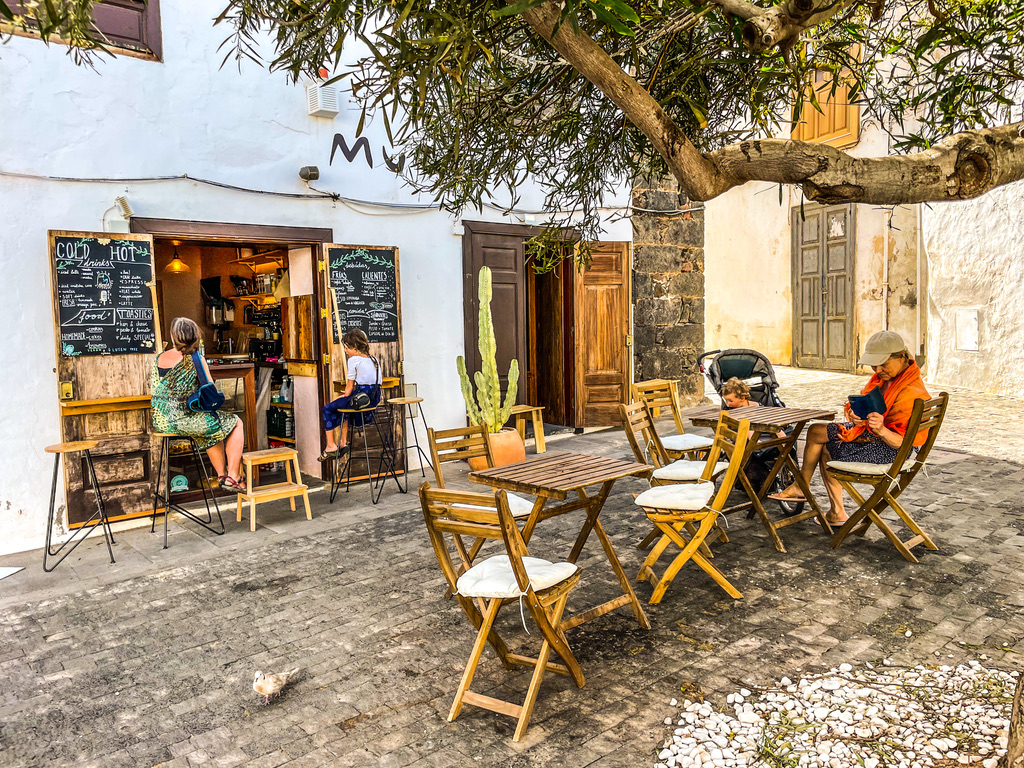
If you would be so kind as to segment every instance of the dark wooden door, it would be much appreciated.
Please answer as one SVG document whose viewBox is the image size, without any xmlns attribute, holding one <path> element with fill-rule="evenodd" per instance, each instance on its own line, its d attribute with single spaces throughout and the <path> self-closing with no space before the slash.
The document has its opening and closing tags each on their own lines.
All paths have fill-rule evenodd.
<svg viewBox="0 0 1024 768">
<path fill-rule="evenodd" d="M 150 439 L 151 428 L 149 386 L 154 355 L 160 345 L 158 312 L 153 280 L 153 241 L 149 235 L 51 231 L 49 235 L 57 366 L 61 416 L 61 437 L 63 441 L 98 440 L 101 444 L 91 452 L 108 516 L 118 519 L 152 513 L 155 448 Z M 58 301 L 56 290 L 59 257 L 55 246 L 56 238 L 95 239 L 104 245 L 112 239 L 133 244 L 131 255 L 124 258 L 139 267 L 138 288 L 150 291 L 156 341 L 152 348 L 133 354 L 82 355 L 62 348 Z M 86 474 L 83 453 L 69 453 L 63 462 L 68 524 L 83 523 L 96 509 L 95 496 Z M 102 263 L 97 263 L 95 274 L 103 273 Z"/>
<path fill-rule="evenodd" d="M 478 347 L 479 325 L 478 273 L 482 266 L 490 267 L 492 274 L 492 294 L 491 309 L 496 341 L 496 358 L 502 393 L 507 390 L 507 377 L 510 361 L 514 358 L 519 362 L 520 374 L 517 402 L 524 403 L 527 397 L 527 372 L 529 357 L 527 342 L 527 289 L 524 242 L 532 233 L 532 228 L 480 222 L 464 222 L 465 234 L 463 240 L 465 351 L 466 365 L 471 377 L 481 366 L 481 358 Z"/>
<path fill-rule="evenodd" d="M 626 401 L 630 386 L 630 264 L 628 243 L 592 243 L 592 260 L 588 268 L 575 274 L 575 325 L 574 329 L 575 369 L 575 427 L 606 426 L 619 423 L 618 405 Z"/>
<path fill-rule="evenodd" d="M 794 208 L 792 214 L 793 246 L 793 363 L 800 367 L 845 371 L 854 370 L 854 357 L 852 347 L 853 332 L 854 210 L 852 205 L 838 206 L 807 206 Z"/>
</svg>

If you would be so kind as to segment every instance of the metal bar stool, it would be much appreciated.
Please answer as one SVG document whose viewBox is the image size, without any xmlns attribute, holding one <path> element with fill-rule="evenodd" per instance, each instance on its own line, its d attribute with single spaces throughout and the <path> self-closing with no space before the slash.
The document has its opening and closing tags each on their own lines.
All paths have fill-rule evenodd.
<svg viewBox="0 0 1024 768">
<path fill-rule="evenodd" d="M 396 472 L 397 455 L 390 440 L 379 427 L 380 415 L 377 411 L 378 406 L 374 405 L 364 409 L 337 409 L 338 413 L 354 415 L 359 423 L 350 422 L 350 445 L 353 441 L 357 431 L 361 434 L 370 490 L 371 503 L 376 504 L 382 494 L 384 485 L 388 476 L 393 477 L 401 493 L 406 493 L 408 489 L 402 487 Z M 373 424 L 381 444 L 381 448 L 377 457 L 378 467 L 376 474 L 380 481 L 378 492 L 374 494 L 377 482 L 370 468 L 371 460 L 365 428 Z M 338 462 L 336 459 L 329 503 L 333 503 L 344 476 L 346 492 L 348 492 L 351 479 L 351 444 L 343 472 L 339 471 Z M 375 416 L 371 421 L 366 421 L 369 415 Z"/>
<path fill-rule="evenodd" d="M 408 444 L 406 432 L 403 427 L 402 434 L 406 473 L 408 473 L 408 452 L 414 448 L 419 452 L 421 472 L 425 478 L 425 472 L 423 461 L 433 469 L 431 458 L 418 443 L 418 436 L 415 425 L 415 421 L 417 414 L 421 420 L 426 436 L 428 428 L 422 408 L 423 397 L 398 397 L 387 400 L 388 407 L 398 406 L 402 409 L 403 417 L 411 423 L 414 439 L 414 444 Z M 406 408 L 408 408 L 408 414 L 406 417 Z M 415 405 L 416 412 L 412 412 Z"/>
<path fill-rule="evenodd" d="M 91 456 L 91 450 L 99 445 L 98 441 L 85 440 L 83 441 L 67 442 L 46 446 L 45 452 L 55 454 L 54 466 L 45 546 L 43 558 L 43 567 L 45 572 L 51 572 L 97 527 L 102 527 L 111 563 L 116 563 L 111 549 L 114 541 Z M 51 548 L 52 533 L 54 521 L 60 458 L 62 454 L 80 451 L 84 454 L 86 467 L 97 502 L 97 511 L 63 543 L 55 549 Z M 50 565 L 48 561 L 61 553 L 67 547 L 67 551 Z"/>
<path fill-rule="evenodd" d="M 153 432 L 153 438 L 162 440 L 157 469 L 151 532 L 155 532 L 155 524 L 160 503 L 164 503 L 164 549 L 168 548 L 167 520 L 171 509 L 218 535 L 225 534 L 225 526 L 196 440 L 191 437 L 166 433 Z M 169 465 L 170 461 L 170 443 L 175 440 L 189 442 L 191 455 L 200 479 L 200 484 L 206 509 L 206 520 L 201 519 L 197 514 L 170 499 Z M 220 525 L 219 531 L 213 526 L 212 513 L 209 505 L 212 500 Z M 161 493 L 161 480 L 164 485 L 164 493 Z"/>
</svg>

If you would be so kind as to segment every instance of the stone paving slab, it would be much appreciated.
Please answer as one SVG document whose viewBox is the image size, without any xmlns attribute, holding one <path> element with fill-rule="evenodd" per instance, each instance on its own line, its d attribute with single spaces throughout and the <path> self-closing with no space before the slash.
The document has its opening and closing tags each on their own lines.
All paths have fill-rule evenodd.
<svg viewBox="0 0 1024 768">
<path fill-rule="evenodd" d="M 145 529 L 119 533 L 115 554 L 140 553 L 109 567 L 101 538 L 91 539 L 53 574 L 42 574 L 35 554 L 0 558 L 0 564 L 29 564 L 25 571 L 0 581 L 0 766 L 430 766 L 651 765 L 670 731 L 663 723 L 671 698 L 705 696 L 719 706 L 739 682 L 756 685 L 819 667 L 889 658 L 900 665 L 966 659 L 985 652 L 996 666 L 1017 666 L 1024 648 L 1024 467 L 1013 462 L 942 451 L 902 498 L 941 548 L 907 564 L 877 532 L 832 551 L 824 534 L 811 522 L 783 529 L 788 555 L 775 552 L 758 520 L 729 518 L 730 544 L 714 544 L 716 564 L 745 595 L 732 601 L 693 565 L 684 568 L 660 605 L 646 607 L 653 629 L 643 631 L 625 608 L 570 631 L 569 638 L 588 680 L 583 690 L 558 675 L 547 676 L 525 741 L 512 744 L 513 720 L 468 706 L 453 724 L 445 719 L 475 633 L 455 602 L 443 600 L 443 581 L 429 547 L 415 496 L 387 491 L 382 504 L 372 508 L 358 488 L 329 507 L 325 493 L 312 494 L 315 526 L 286 511 L 252 535 L 231 520 L 228 535 L 219 539 L 172 519 L 172 548 L 161 550 L 162 537 Z M 617 484 L 601 518 L 628 573 L 635 574 L 645 554 L 634 547 L 650 527 L 630 498 L 644 483 L 626 479 Z M 614 596 L 618 587 L 598 543 L 591 539 L 580 560 L 584 578 L 568 605 L 584 608 Z M 543 522 L 531 544 L 533 554 L 559 559 L 569 550 L 580 523 L 578 514 Z M 525 692 L 529 671 L 505 672 L 488 649 L 474 688 L 510 698 Z M 629 449 L 620 431 L 556 439 L 550 447 L 626 458 Z M 300 679 L 267 707 L 250 690 L 254 670 L 277 671 L 302 666 Z M 514 606 L 503 611 L 497 626 L 515 650 L 537 650 L 537 633 L 527 637 Z M 651 587 L 639 583 L 637 592 L 645 601 Z"/>
</svg>

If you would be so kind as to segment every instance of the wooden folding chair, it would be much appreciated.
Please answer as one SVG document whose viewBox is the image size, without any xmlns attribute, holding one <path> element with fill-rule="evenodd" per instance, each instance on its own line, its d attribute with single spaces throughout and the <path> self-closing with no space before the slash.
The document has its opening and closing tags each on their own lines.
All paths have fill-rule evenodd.
<svg viewBox="0 0 1024 768">
<path fill-rule="evenodd" d="M 723 453 L 728 459 L 728 467 L 717 493 L 712 482 L 656 486 L 640 494 L 635 500 L 662 535 L 643 564 L 637 576 L 638 581 L 648 580 L 655 586 L 649 604 L 657 604 L 681 568 L 691 559 L 708 574 L 731 596 L 738 599 L 742 596 L 712 564 L 702 551 L 705 540 L 712 532 L 732 490 L 741 467 L 750 427 L 748 420 L 736 421 L 723 412 L 720 417 L 708 462 L 711 467 Z M 671 543 L 681 550 L 659 579 L 654 572 L 653 566 Z M 684 529 L 690 534 L 689 540 L 683 534 Z"/>
<path fill-rule="evenodd" d="M 932 400 L 916 400 L 907 430 L 893 463 L 889 465 L 835 461 L 827 462 L 828 472 L 860 506 L 848 519 L 834 536 L 831 543 L 832 548 L 838 548 L 851 532 L 862 537 L 872 524 L 876 525 L 906 560 L 917 563 L 918 560 L 911 550 L 922 543 L 929 550 L 939 549 L 897 500 L 923 467 L 937 438 L 948 404 L 948 394 L 944 392 Z M 904 542 L 889 526 L 881 516 L 886 507 L 892 508 L 914 536 Z M 929 431 L 926 439 L 915 456 L 912 443 L 921 430 Z M 855 487 L 856 484 L 872 486 L 872 492 L 866 499 Z"/>
<path fill-rule="evenodd" d="M 662 438 L 664 447 L 671 458 L 680 458 L 697 459 L 703 457 L 711 446 L 713 439 L 698 435 L 686 433 L 683 424 L 675 382 L 663 378 L 633 383 L 632 392 L 634 401 L 641 401 L 647 404 L 653 415 L 659 415 L 662 408 L 669 409 L 675 423 L 676 434 L 665 434 Z"/>
<path fill-rule="evenodd" d="M 467 460 L 471 458 L 483 458 L 488 468 L 494 466 L 488 432 L 484 425 L 467 427 L 442 430 L 428 428 L 427 432 L 430 455 L 437 486 L 442 489 L 446 488 L 443 472 L 443 464 L 450 462 Z M 521 496 L 509 493 L 508 503 L 514 517 L 518 520 L 524 521 L 530 516 L 536 502 Z M 462 547 L 467 569 L 484 544 L 485 538 L 477 538 L 469 547 L 465 547 L 461 537 L 456 537 L 457 546 Z"/>
<path fill-rule="evenodd" d="M 420 489 L 421 503 L 428 533 L 439 565 L 448 584 L 478 633 L 448 717 L 452 722 L 466 703 L 518 719 L 513 741 L 519 741 L 527 729 L 545 672 L 550 671 L 572 677 L 577 687 L 584 687 L 585 677 L 569 646 L 562 627 L 562 617 L 570 591 L 579 583 L 580 571 L 576 565 L 566 562 L 555 563 L 530 557 L 509 507 L 505 490 L 490 494 L 433 489 L 425 482 Z M 519 705 L 471 691 L 470 687 L 486 643 L 490 644 L 507 669 L 519 666 L 533 666 L 534 670 L 524 701 Z M 518 604 L 531 615 L 543 638 L 539 654 L 531 657 L 511 653 L 493 625 L 501 607 L 510 603 Z M 468 565 L 455 541 L 460 536 L 503 540 L 506 552 L 473 565 L 460 575 L 460 566 Z M 549 661 L 552 650 L 560 657 L 563 663 Z M 485 600 L 484 611 L 479 611 L 475 600 Z"/>
<path fill-rule="evenodd" d="M 727 469 L 728 462 L 717 462 L 712 466 L 705 460 L 680 459 L 676 461 L 671 460 L 656 430 L 651 409 L 644 401 L 627 404 L 619 404 L 619 410 L 624 430 L 637 462 L 655 466 L 650 482 L 651 486 L 703 482 L 712 480 Z M 637 549 L 646 549 L 661 535 L 656 527 L 638 544 Z M 719 540 L 728 543 L 728 537 L 719 529 Z M 707 557 L 712 555 L 705 545 L 702 550 Z"/>
</svg>

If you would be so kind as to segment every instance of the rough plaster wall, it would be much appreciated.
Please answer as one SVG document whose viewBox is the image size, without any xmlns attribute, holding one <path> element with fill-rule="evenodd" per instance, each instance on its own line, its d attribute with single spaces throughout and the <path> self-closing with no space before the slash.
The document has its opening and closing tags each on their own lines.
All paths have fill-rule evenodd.
<svg viewBox="0 0 1024 768">
<path fill-rule="evenodd" d="M 791 359 L 792 316 L 791 305 L 791 230 L 789 222 L 792 188 L 784 188 L 781 206 L 778 186 L 758 183 L 735 188 L 706 205 L 705 250 L 705 348 L 709 350 L 739 347 L 755 349 L 764 353 L 775 363 L 788 365 Z"/>
<path fill-rule="evenodd" d="M 708 349 L 742 346 L 763 350 L 774 363 L 790 365 L 792 359 L 793 313 L 791 289 L 792 257 L 791 210 L 802 203 L 809 205 L 798 188 L 785 187 L 781 205 L 777 186 L 750 182 L 706 204 L 706 297 L 705 344 Z M 853 345 L 852 355 L 855 360 L 864 341 L 883 326 L 883 260 L 888 239 L 889 276 L 888 327 L 902 334 L 910 346 L 916 336 L 917 213 L 913 207 L 898 207 L 893 211 L 892 229 L 888 225 L 888 209 L 858 204 L 855 208 L 856 247 L 854 272 Z M 848 151 L 857 156 L 882 156 L 888 153 L 888 137 L 871 121 L 863 123 L 860 143 Z M 926 284 L 927 273 L 922 265 L 922 284 Z M 927 321 L 922 317 L 922 336 Z"/>
<path fill-rule="evenodd" d="M 303 87 L 288 84 L 282 74 L 251 66 L 219 68 L 224 31 L 210 22 L 222 8 L 217 0 L 164 0 L 160 6 L 165 61 L 154 62 L 126 57 L 102 61 L 97 70 L 75 67 L 62 47 L 17 36 L 4 44 L 0 67 L 3 115 L 0 119 L 0 170 L 44 176 L 121 178 L 187 174 L 247 187 L 293 193 L 309 192 L 296 175 L 300 166 L 316 164 L 322 172 L 317 187 L 364 200 L 420 203 L 382 164 L 380 151 L 387 142 L 380 124 L 366 126 L 375 165 L 370 169 L 360 153 L 351 164 L 338 153 L 333 166 L 329 157 L 335 132 L 353 140 L 360 112 L 341 95 L 342 111 L 334 121 L 307 116 Z M 43 546 L 52 460 L 42 447 L 60 440 L 47 238 L 47 229 L 101 231 L 116 195 L 126 195 L 138 216 L 188 220 L 331 228 L 340 242 L 399 246 L 400 252 L 406 377 L 426 400 L 431 425 L 442 429 L 466 423 L 454 360 L 463 350 L 461 226 L 448 213 L 437 211 L 388 211 L 322 200 L 288 199 L 217 189 L 187 181 L 135 183 L 69 182 L 3 177 L 0 183 L 0 259 L 5 271 L 0 289 L 0 324 L 7 332 L 7 343 L 0 345 L 0 368 L 16 373 L 0 410 L 0 439 L 5 447 L 0 473 L 0 554 Z M 621 217 L 604 231 L 608 240 L 631 241 L 631 222 Z M 527 210 L 543 209 L 543 191 L 525 187 L 520 205 Z M 522 223 L 487 207 L 473 219 Z M 609 206 L 628 202 L 625 196 L 605 201 Z"/>
<path fill-rule="evenodd" d="M 1024 183 L 1019 182 L 994 190 L 976 200 L 935 205 L 924 210 L 926 248 L 929 262 L 928 346 L 931 380 L 943 384 L 962 386 L 993 393 L 1020 396 L 1024 389 L 1024 319 L 1021 308 L 1024 291 L 1024 234 L 1019 223 L 1024 215 Z M 977 310 L 979 321 L 979 351 L 956 350 L 955 316 L 957 310 Z"/>
</svg>

